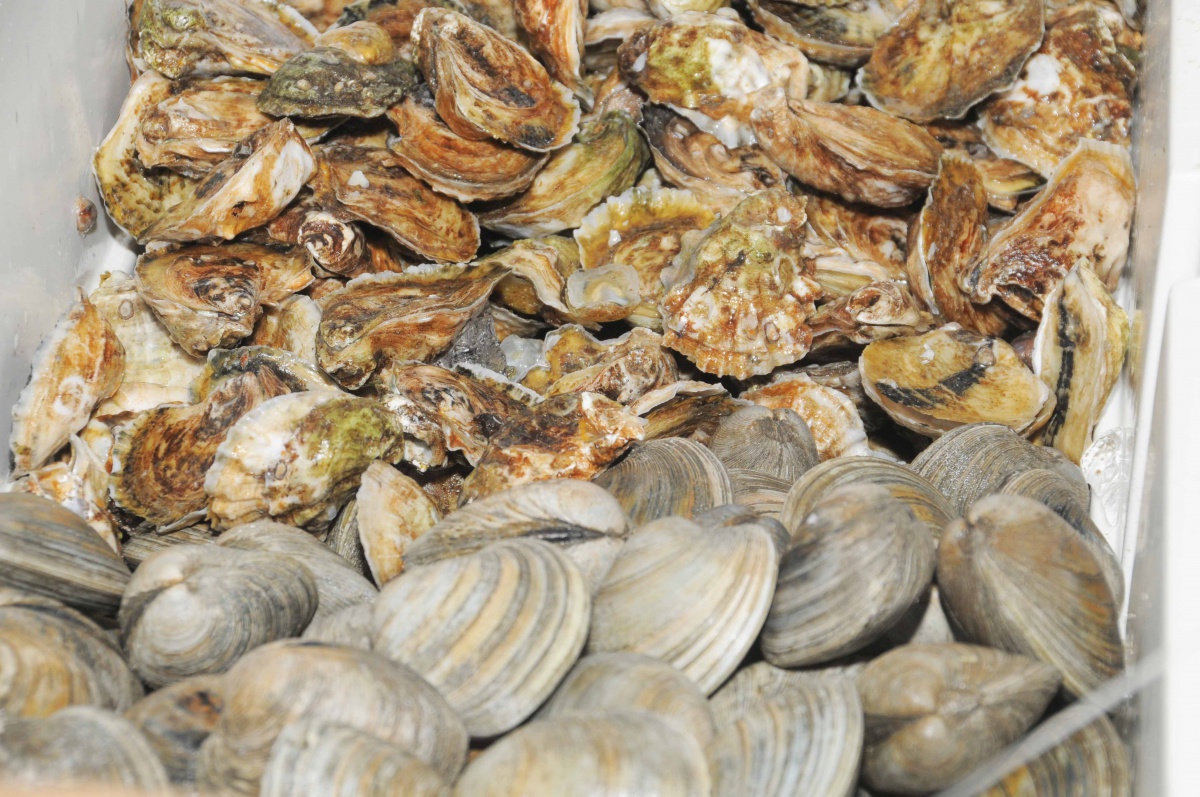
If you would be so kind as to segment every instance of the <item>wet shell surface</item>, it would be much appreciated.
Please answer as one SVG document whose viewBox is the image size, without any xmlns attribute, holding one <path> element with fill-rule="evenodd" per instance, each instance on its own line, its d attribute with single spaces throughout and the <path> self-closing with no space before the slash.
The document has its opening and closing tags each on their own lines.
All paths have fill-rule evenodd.
<svg viewBox="0 0 1200 797">
<path fill-rule="evenodd" d="M 769 34 L 798 48 L 813 61 L 844 67 L 857 67 L 871 56 L 873 47 L 878 38 L 893 22 L 892 4 L 886 0 L 867 0 L 859 2 L 798 4 L 781 0 L 756 0 L 748 4 L 754 19 Z"/>
<path fill-rule="evenodd" d="M 202 675 L 185 679 L 158 689 L 131 706 L 124 715 L 145 737 L 163 764 L 172 784 L 195 784 L 196 758 L 200 745 L 214 728 L 223 708 L 223 681 L 220 676 Z"/>
<path fill-rule="evenodd" d="M 671 437 L 645 442 L 635 446 L 625 458 L 595 478 L 594 482 L 604 488 L 616 498 L 635 528 L 651 521 L 670 516 L 690 517 L 711 508 L 733 502 L 733 490 L 725 467 L 713 452 L 692 440 Z"/>
<path fill-rule="evenodd" d="M 820 461 L 816 444 L 808 426 L 800 416 L 790 409 L 772 409 L 756 406 L 738 411 L 723 420 L 708 446 L 731 474 L 734 469 L 749 469 L 781 480 L 789 486 Z"/>
</svg>

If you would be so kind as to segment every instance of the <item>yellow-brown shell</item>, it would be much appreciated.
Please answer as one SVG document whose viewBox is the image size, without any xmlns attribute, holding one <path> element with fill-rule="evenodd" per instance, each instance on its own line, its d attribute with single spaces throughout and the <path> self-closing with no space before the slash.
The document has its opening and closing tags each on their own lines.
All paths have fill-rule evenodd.
<svg viewBox="0 0 1200 797">
<path fill-rule="evenodd" d="M 808 238 L 839 248 L 857 260 L 872 262 L 885 271 L 891 279 L 901 280 L 905 279 L 905 263 L 908 225 L 904 214 L 877 210 L 868 206 L 849 204 L 828 196 L 814 195 L 807 197 L 806 208 L 809 234 Z"/>
<path fill-rule="evenodd" d="M 935 317 L 921 309 L 917 301 L 903 284 L 891 281 L 870 282 L 844 296 L 829 301 L 819 307 L 809 320 L 814 351 L 865 344 L 878 340 L 927 332 L 936 325 Z"/>
<path fill-rule="evenodd" d="M 648 330 L 637 328 L 614 340 L 599 341 L 579 326 L 565 326 L 547 335 L 541 359 L 546 366 L 536 366 L 526 374 L 522 383 L 548 397 L 565 393 L 584 392 L 598 393 L 626 405 L 650 391 L 678 381 L 678 369 L 672 356 L 662 345 L 662 337 Z"/>
<path fill-rule="evenodd" d="M 583 79 L 584 28 L 588 10 L 588 0 L 514 0 L 513 5 L 517 22 L 526 37 L 530 51 L 543 63 L 552 78 L 574 91 L 582 100 L 591 101 L 591 91 Z"/>
<path fill-rule="evenodd" d="M 752 387 L 742 393 L 742 398 L 769 409 L 790 409 L 802 418 L 811 432 L 821 459 L 826 460 L 869 453 L 865 427 L 854 402 L 834 388 L 816 383 L 807 374 L 781 372 L 766 384 Z"/>
<path fill-rule="evenodd" d="M 752 0 L 748 4 L 754 19 L 766 33 L 798 48 L 810 59 L 843 67 L 855 67 L 867 60 L 877 39 L 893 22 L 890 0 L 863 0 L 851 3 L 795 3 L 784 0 Z"/>
</svg>

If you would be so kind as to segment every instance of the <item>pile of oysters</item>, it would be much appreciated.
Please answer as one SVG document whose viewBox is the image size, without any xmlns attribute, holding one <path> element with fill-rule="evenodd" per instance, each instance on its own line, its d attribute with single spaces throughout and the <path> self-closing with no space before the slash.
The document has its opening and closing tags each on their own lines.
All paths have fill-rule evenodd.
<svg viewBox="0 0 1200 797">
<path fill-rule="evenodd" d="M 1129 145 L 1140 38 L 1135 8 L 1091 0 L 571 0 L 133 0 L 128 7 L 129 94 L 93 162 L 107 215 L 138 247 L 137 266 L 80 293 L 40 349 L 13 415 L 11 477 L 0 512 L 0 784 L 100 783 L 159 793 L 246 795 L 925 796 L 951 787 L 1124 668 L 1122 568 L 1089 514 L 1090 492 L 1079 465 L 1124 362 L 1130 321 L 1112 296 L 1125 264 L 1136 192 Z M 996 797 L 1124 797 L 1131 793 L 1131 757 L 1111 718 L 1101 713 L 978 792 Z"/>
</svg>

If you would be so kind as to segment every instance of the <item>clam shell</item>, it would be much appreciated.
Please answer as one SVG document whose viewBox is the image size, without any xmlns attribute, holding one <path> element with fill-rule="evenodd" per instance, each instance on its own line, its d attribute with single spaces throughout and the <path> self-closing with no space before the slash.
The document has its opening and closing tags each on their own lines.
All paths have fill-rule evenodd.
<svg viewBox="0 0 1200 797">
<path fill-rule="evenodd" d="M 591 605 L 586 584 L 577 567 L 556 547 L 532 538 L 499 541 L 475 553 L 411 568 L 384 588 L 374 606 L 373 649 L 412 668 L 440 690 L 463 718 L 472 736 L 483 739 L 508 731 L 528 717 L 547 698 L 578 657 L 587 635 Z"/>
<path fill-rule="evenodd" d="M 1043 504 L 1017 496 L 997 495 L 981 499 L 967 509 L 962 519 L 948 526 L 940 544 L 938 580 L 946 612 L 970 640 L 1041 659 L 1062 672 L 1065 691 L 1076 696 L 1085 694 L 1119 673 L 1124 667 L 1124 653 L 1118 623 L 1120 609 L 1094 549 L 1074 529 Z"/>
<path fill-rule="evenodd" d="M 794 531 L 794 544 L 780 563 L 779 582 L 763 630 L 761 644 L 765 658 L 773 664 L 788 667 L 827 662 L 864 648 L 895 624 L 929 587 L 934 570 L 935 547 L 933 538 L 913 513 L 882 486 L 870 484 L 848 484 L 826 494 Z"/>
<path fill-rule="evenodd" d="M 351 498 L 342 508 L 335 522 L 328 532 L 324 541 L 331 549 L 341 557 L 357 572 L 370 579 L 370 568 L 366 561 L 359 534 L 357 516 L 357 498 Z"/>
<path fill-rule="evenodd" d="M 740 410 L 724 419 L 708 445 L 731 474 L 734 469 L 747 469 L 782 480 L 789 486 L 820 462 L 820 458 L 813 436 L 804 420 L 792 410 L 755 406 Z"/>
<path fill-rule="evenodd" d="M 116 613 L 130 576 L 127 566 L 99 535 L 76 514 L 50 500 L 29 494 L 0 494 L 0 559 L 4 564 L 0 569 L 0 587 L 8 587 L 38 596 L 58 600 L 92 618 L 112 618 Z"/>
<path fill-rule="evenodd" d="M 666 661 L 692 679 L 707 694 L 716 689 L 736 668 L 752 644 L 766 616 L 776 581 L 778 557 L 771 534 L 761 526 L 746 524 L 728 528 L 707 529 L 675 516 L 644 526 L 627 541 L 594 600 L 588 653 L 620 651 L 641 653 Z"/>
<path fill-rule="evenodd" d="M 671 437 L 642 443 L 634 447 L 625 458 L 596 477 L 594 482 L 604 488 L 618 500 L 634 528 L 651 521 L 670 516 L 688 517 L 716 506 L 734 502 L 733 488 L 727 472 L 717 456 L 700 444 L 688 439 Z"/>
<path fill-rule="evenodd" d="M 742 668 L 711 696 L 709 702 L 718 726 L 722 728 L 730 727 L 759 704 L 802 692 L 814 683 L 814 679 L 841 679 L 851 684 L 861 668 L 831 666 L 827 668 L 792 670 L 777 667 L 765 661 L 760 661 Z M 853 719 L 853 712 L 849 712 L 848 719 Z"/>
<path fill-rule="evenodd" d="M 733 490 L 733 502 L 746 507 L 762 516 L 779 520 L 791 483 L 783 479 L 767 475 L 756 470 L 740 468 L 728 468 L 727 470 Z"/>
<path fill-rule="evenodd" d="M 519 794 L 529 797 L 553 797 L 566 794 L 587 797 L 622 794 L 651 794 L 663 797 L 689 797 L 710 794 L 711 782 L 702 750 L 691 735 L 676 730 L 668 721 L 646 712 L 630 712 L 599 716 L 567 716 L 534 721 L 493 744 L 469 765 L 455 785 L 455 797 L 497 797 Z"/>
<path fill-rule="evenodd" d="M 766 384 L 753 385 L 742 392 L 741 397 L 760 406 L 776 410 L 791 410 L 800 416 L 810 431 L 820 459 L 825 460 L 868 452 L 866 429 L 858 408 L 853 400 L 835 388 L 818 383 L 805 374 L 779 370 Z"/>
<path fill-rule="evenodd" d="M 142 685 L 129 669 L 119 649 L 105 632 L 89 619 L 54 600 L 0 588 L 0 710 L 11 717 L 42 717 L 70 705 L 87 705 L 122 711 L 143 695 Z"/>
<path fill-rule="evenodd" d="M 1034 760 L 1013 770 L 998 784 L 981 793 L 981 797 L 1017 797 L 1030 794 L 1037 795 L 1077 794 L 1092 797 L 1129 797 L 1133 792 L 1134 777 L 1130 752 L 1110 720 L 1104 715 Z"/>
<path fill-rule="evenodd" d="M 863 779 L 868 787 L 889 793 L 923 794 L 949 787 L 1016 740 L 1038 720 L 1057 691 L 1061 678 L 1053 668 L 1032 658 L 1007 654 L 993 649 L 959 644 L 901 646 L 872 661 L 856 680 L 865 715 L 866 733 Z"/>
<path fill-rule="evenodd" d="M 384 462 L 376 460 L 365 470 L 355 501 L 357 530 L 363 556 L 376 583 L 381 586 L 399 575 L 408 564 L 407 548 L 419 537 L 434 527 L 441 517 L 432 501 L 415 481 Z"/>
<path fill-rule="evenodd" d="M 371 652 L 307 641 L 287 640 L 258 648 L 238 661 L 225 677 L 225 707 L 211 735 L 201 745 L 196 779 L 200 788 L 256 795 L 276 739 L 287 726 L 299 720 L 336 722 L 366 732 L 398 746 L 428 764 L 446 780 L 453 779 L 465 762 L 468 738 L 460 719 L 436 690 L 409 669 Z"/>
<path fill-rule="evenodd" d="M 314 619 L 301 635 L 304 639 L 322 642 L 332 645 L 371 650 L 371 641 L 374 605 L 372 601 L 352 605 Z"/>
<path fill-rule="evenodd" d="M 146 696 L 125 711 L 124 716 L 142 733 L 161 761 L 172 784 L 194 784 L 196 775 L 196 759 L 200 745 L 213 730 L 223 709 L 224 682 L 221 676 L 202 675 L 188 678 L 161 688 Z"/>
<path fill-rule="evenodd" d="M 777 553 L 781 556 L 790 547 L 791 536 L 787 529 L 776 519 L 760 516 L 748 507 L 737 504 L 725 504 L 696 515 L 691 520 L 697 525 L 708 530 L 729 529 L 741 526 L 754 526 L 767 532 L 775 545 Z"/>
<path fill-rule="evenodd" d="M 212 531 L 206 526 L 188 526 L 177 531 L 162 533 L 148 531 L 132 534 L 123 546 L 122 555 L 129 567 L 135 568 L 156 553 L 180 545 L 204 545 L 213 543 L 216 539 Z"/>
</svg>

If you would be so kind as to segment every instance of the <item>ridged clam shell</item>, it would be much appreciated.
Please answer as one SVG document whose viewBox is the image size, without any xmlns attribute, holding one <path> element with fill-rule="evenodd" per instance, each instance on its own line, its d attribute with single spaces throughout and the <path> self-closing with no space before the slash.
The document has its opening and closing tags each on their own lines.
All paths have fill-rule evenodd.
<svg viewBox="0 0 1200 797">
<path fill-rule="evenodd" d="M 122 547 L 122 557 L 131 568 L 139 567 L 142 563 L 158 552 L 180 545 L 205 545 L 215 543 L 216 537 L 208 526 L 190 526 L 173 532 L 161 534 L 151 531 L 133 533 Z"/>
<path fill-rule="evenodd" d="M 472 736 L 486 738 L 508 731 L 528 717 L 551 693 L 576 660 L 587 636 L 591 603 L 582 574 L 559 548 L 536 539 L 498 541 L 478 552 L 412 568 L 386 586 L 375 603 L 372 648 L 416 671 L 443 693 L 464 720 Z"/>
<path fill-rule="evenodd" d="M 318 588 L 310 570 L 291 557 L 255 551 L 239 551 L 214 545 L 202 546 L 181 545 L 155 555 L 140 566 L 128 585 L 118 618 L 121 630 L 121 641 L 134 671 L 149 685 L 158 687 L 192 675 L 224 672 L 249 650 L 272 640 L 298 635 L 311 619 L 318 605 Z"/>
<path fill-rule="evenodd" d="M 30 786 L 73 783 L 93 787 L 101 784 L 148 790 L 164 789 L 169 785 L 166 773 L 147 741 L 128 721 L 109 711 L 89 706 L 72 706 L 45 718 L 12 718 L 0 726 L 0 778 L 6 786 Z"/>
<path fill-rule="evenodd" d="M 870 663 L 856 681 L 865 714 L 866 732 L 863 778 L 867 786 L 889 793 L 923 794 L 949 787 L 1017 739 L 1037 721 L 1060 686 L 1060 675 L 1051 667 L 1034 659 L 987 648 L 953 643 L 938 645 L 905 645 L 889 652 Z"/>
<path fill-rule="evenodd" d="M 729 529 L 745 525 L 758 527 L 767 532 L 772 539 L 780 557 L 791 545 L 791 536 L 787 529 L 776 519 L 760 516 L 748 507 L 737 504 L 725 504 L 696 515 L 692 520 L 697 525 L 708 530 Z"/>
<path fill-rule="evenodd" d="M 776 584 L 778 557 L 770 532 L 756 525 L 741 525 L 730 528 L 705 529 L 679 517 L 662 519 L 641 529 L 627 541 L 594 601 L 588 653 L 626 651 L 646 654 L 670 663 L 692 679 L 707 694 L 713 691 L 732 673 L 748 651 L 764 621 Z"/>
<path fill-rule="evenodd" d="M 779 519 L 791 484 L 783 479 L 767 475 L 758 471 L 741 468 L 728 468 L 728 473 L 733 489 L 733 498 L 735 503 L 744 506 L 765 517 Z"/>
<path fill-rule="evenodd" d="M 0 712 L 15 717 L 44 717 L 69 705 L 88 705 L 121 711 L 142 696 L 142 685 L 129 669 L 120 650 L 103 630 L 85 617 L 56 601 L 0 588 Z"/>
<path fill-rule="evenodd" d="M 200 746 L 214 728 L 223 709 L 224 682 L 222 676 L 202 675 L 188 678 L 158 689 L 133 705 L 124 713 L 124 717 L 140 730 L 163 764 L 172 783 L 181 784 L 194 784 L 196 774 L 196 758 Z"/>
<path fill-rule="evenodd" d="M 357 498 L 351 498 L 342 508 L 326 536 L 324 543 L 345 560 L 358 572 L 368 578 L 371 573 L 359 537 L 357 514 Z"/>
<path fill-rule="evenodd" d="M 659 797 L 693 797 L 710 794 L 711 782 L 703 752 L 692 736 L 679 731 L 665 720 L 645 712 L 631 712 L 600 716 L 570 716 L 537 720 L 504 737 L 471 762 L 454 787 L 454 797 L 507 797 L 520 794 L 524 797 L 609 797 L 615 795 L 655 795 Z"/>
<path fill-rule="evenodd" d="M 820 464 L 808 472 L 790 488 L 779 519 L 794 534 L 815 507 L 828 493 L 844 485 L 854 483 L 876 484 L 885 487 L 893 497 L 904 503 L 929 530 L 934 539 L 939 537 L 945 525 L 957 515 L 941 491 L 911 468 L 876 457 L 841 457 Z"/>
<path fill-rule="evenodd" d="M 829 492 L 794 531 L 794 544 L 781 561 L 778 584 L 760 641 L 766 659 L 777 666 L 792 667 L 829 661 L 864 648 L 900 620 L 931 584 L 936 550 L 933 539 L 913 514 L 881 485 L 850 484 Z"/>
<path fill-rule="evenodd" d="M 54 502 L 31 494 L 9 493 L 0 495 L 0 562 L 0 587 L 6 587 L 57 600 L 91 617 L 108 618 L 115 616 L 130 575 L 124 562 L 81 517 Z"/>
<path fill-rule="evenodd" d="M 781 479 L 791 484 L 821 461 L 813 436 L 804 420 L 791 409 L 769 409 L 758 405 L 737 411 L 723 420 L 708 446 L 727 469 L 743 468 Z"/>
<path fill-rule="evenodd" d="M 593 481 L 608 490 L 622 506 L 635 528 L 657 519 L 669 516 L 688 517 L 716 506 L 733 502 L 733 491 L 728 474 L 717 456 L 702 445 L 686 438 L 666 438 L 659 440 L 652 440 L 636 445 L 623 460 L 598 475 Z"/>
<path fill-rule="evenodd" d="M 635 653 L 616 652 L 589 655 L 580 659 L 564 679 L 559 687 L 538 713 L 539 719 L 574 714 L 602 715 L 624 711 L 646 711 L 672 724 L 676 729 L 693 736 L 702 747 L 707 746 L 715 734 L 714 720 L 707 698 L 687 676 L 670 665 L 657 659 Z"/>
<path fill-rule="evenodd" d="M 784 695 L 802 690 L 815 678 L 844 678 L 852 681 L 862 669 L 836 666 L 816 669 L 789 670 L 777 667 L 765 661 L 758 661 L 739 670 L 711 696 L 709 702 L 718 727 L 726 727 L 731 725 L 755 705 Z"/>
<path fill-rule="evenodd" d="M 370 650 L 373 625 L 373 616 L 374 606 L 372 601 L 346 607 L 338 611 L 313 620 L 302 634 L 302 638 L 330 644 Z"/>
<path fill-rule="evenodd" d="M 1123 670 L 1124 653 L 1118 625 L 1120 604 L 1116 601 L 1097 555 L 1072 527 L 1044 505 L 1018 496 L 994 495 L 975 502 L 960 520 L 948 526 L 940 546 L 937 576 L 945 608 L 969 640 L 1041 659 L 1061 671 L 1065 690 L 1076 697 L 1094 689 Z"/>
<path fill-rule="evenodd" d="M 256 794 L 274 742 L 287 725 L 299 720 L 326 721 L 351 726 L 397 745 L 429 764 L 443 777 L 452 780 L 465 762 L 468 738 L 461 720 L 436 690 L 409 669 L 371 652 L 308 641 L 287 640 L 258 648 L 241 659 L 225 677 L 225 707 L 212 734 L 202 743 L 196 777 L 199 788 L 251 795 Z"/>
<path fill-rule="evenodd" d="M 1130 753 L 1110 720 L 1102 716 L 1034 760 L 1010 772 L 1000 783 L 981 793 L 980 797 L 1056 797 L 1063 795 L 1085 797 L 1129 797 L 1133 792 L 1133 773 Z"/>
<path fill-rule="evenodd" d="M 299 795 L 354 795 L 358 797 L 450 797 L 450 789 L 445 780 L 428 764 L 397 746 L 356 728 L 326 722 L 298 722 L 285 728 L 276 741 L 262 779 L 260 797 L 295 797 Z"/>
</svg>

